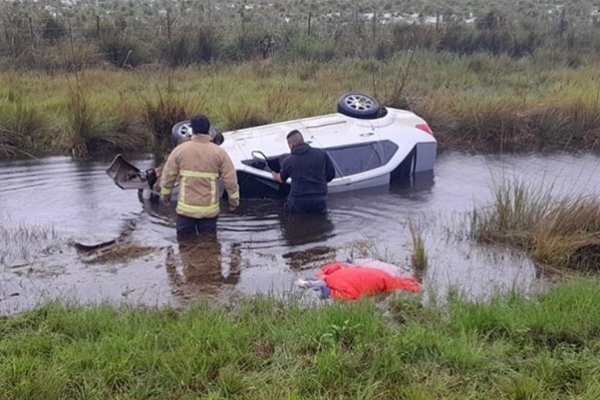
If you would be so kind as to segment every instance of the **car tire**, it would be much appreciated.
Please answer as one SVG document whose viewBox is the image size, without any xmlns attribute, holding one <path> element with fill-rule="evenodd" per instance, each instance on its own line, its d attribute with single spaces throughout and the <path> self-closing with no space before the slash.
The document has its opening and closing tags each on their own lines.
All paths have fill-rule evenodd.
<svg viewBox="0 0 600 400">
<path fill-rule="evenodd" d="M 191 138 L 192 132 L 191 123 L 190 125 L 190 120 L 184 120 L 173 125 L 171 132 L 171 139 L 172 143 L 176 145 L 181 142 L 180 141 Z"/>
<path fill-rule="evenodd" d="M 355 118 L 368 119 L 378 118 L 381 108 L 379 102 L 373 97 L 357 92 L 351 92 L 343 95 L 338 99 L 337 108 L 338 112 L 347 116 Z"/>
<path fill-rule="evenodd" d="M 171 134 L 171 139 L 174 145 L 176 145 L 182 141 L 191 138 L 193 132 L 190 120 L 185 120 L 180 122 L 179 122 L 172 127 Z M 219 145 L 223 143 L 224 139 L 223 134 L 219 133 L 211 126 L 209 129 L 209 134 L 212 140 L 215 144 Z"/>
</svg>

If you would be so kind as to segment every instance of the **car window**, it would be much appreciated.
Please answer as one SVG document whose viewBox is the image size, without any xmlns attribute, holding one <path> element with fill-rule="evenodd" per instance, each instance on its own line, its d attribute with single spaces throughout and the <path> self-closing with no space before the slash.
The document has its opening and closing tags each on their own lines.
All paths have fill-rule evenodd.
<svg viewBox="0 0 600 400">
<path fill-rule="evenodd" d="M 355 174 L 377 168 L 387 163 L 391 159 L 398 148 L 398 146 L 389 141 L 380 141 L 340 147 L 325 149 L 332 160 L 336 168 L 336 176 L 346 176 Z"/>
</svg>

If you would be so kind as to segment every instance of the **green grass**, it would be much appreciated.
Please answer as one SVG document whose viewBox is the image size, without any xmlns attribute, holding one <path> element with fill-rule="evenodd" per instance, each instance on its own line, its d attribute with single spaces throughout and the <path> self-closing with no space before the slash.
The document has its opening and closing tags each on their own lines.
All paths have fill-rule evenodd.
<svg viewBox="0 0 600 400">
<path fill-rule="evenodd" d="M 537 262 L 556 267 L 598 271 L 600 264 L 600 203 L 595 196 L 575 195 L 560 195 L 554 192 L 552 185 L 546 187 L 540 186 L 527 186 L 521 182 L 505 181 L 496 186 L 494 203 L 488 208 L 480 207 L 471 212 L 471 234 L 477 240 L 484 243 L 507 244 L 525 251 Z"/>
<path fill-rule="evenodd" d="M 349 91 L 362 91 L 378 97 L 384 104 L 411 109 L 429 122 L 442 149 L 471 149 L 483 151 L 560 150 L 584 149 L 596 151 L 600 148 L 599 81 L 595 79 L 600 59 L 581 56 L 581 66 L 573 68 L 541 52 L 524 59 L 478 54 L 469 56 L 419 51 L 409 56 L 403 55 L 385 61 L 369 60 L 347 60 L 334 63 L 280 62 L 272 60 L 259 60 L 237 65 L 216 63 L 186 68 L 132 71 L 89 69 L 76 73 L 0 72 L 0 158 L 23 157 L 29 154 L 88 153 L 123 151 L 151 151 L 164 145 L 163 137 L 174 120 L 205 112 L 220 131 L 335 112 L 338 96 Z"/>
<path fill-rule="evenodd" d="M 428 260 L 427 254 L 425 248 L 424 242 L 422 236 L 422 229 L 420 225 L 416 222 L 411 219 L 408 220 L 408 225 L 412 240 L 412 250 L 411 259 L 412 265 L 415 270 L 418 274 L 422 276 L 423 272 L 427 268 Z"/>
<path fill-rule="evenodd" d="M 392 302 L 390 316 L 384 317 L 372 301 L 338 303 L 322 307 L 300 307 L 295 301 L 281 302 L 262 298 L 249 299 L 233 309 L 216 308 L 200 303 L 183 312 L 140 308 L 101 306 L 87 308 L 48 304 L 18 316 L 2 317 L 0 323 L 0 399 L 138 399 L 244 398 L 253 399 L 488 399 L 595 399 L 600 392 L 600 343 L 597 336 L 600 331 L 600 280 L 580 279 L 565 283 L 543 295 L 527 300 L 515 294 L 500 296 L 487 304 L 471 304 L 452 298 L 444 308 L 424 307 L 417 298 L 400 297 Z"/>
</svg>

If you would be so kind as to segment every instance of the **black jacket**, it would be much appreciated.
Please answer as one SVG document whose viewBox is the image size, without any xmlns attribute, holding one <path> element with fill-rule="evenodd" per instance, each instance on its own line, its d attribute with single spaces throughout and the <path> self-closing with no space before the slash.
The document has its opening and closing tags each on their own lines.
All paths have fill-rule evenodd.
<svg viewBox="0 0 600 400">
<path fill-rule="evenodd" d="M 328 155 L 323 150 L 311 147 L 306 143 L 302 143 L 293 148 L 290 155 L 284 159 L 281 168 L 281 177 L 284 183 L 288 178 L 292 178 L 290 196 L 294 197 L 323 196 L 327 195 L 327 182 L 331 181 L 335 176 L 335 171 L 332 163 Z"/>
</svg>

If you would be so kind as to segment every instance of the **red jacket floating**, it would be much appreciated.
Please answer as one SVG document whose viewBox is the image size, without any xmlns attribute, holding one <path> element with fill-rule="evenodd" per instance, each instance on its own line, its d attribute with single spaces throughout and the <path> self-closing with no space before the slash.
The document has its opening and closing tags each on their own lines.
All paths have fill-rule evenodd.
<svg viewBox="0 0 600 400">
<path fill-rule="evenodd" d="M 421 285 L 414 277 L 395 277 L 386 272 L 379 269 L 356 266 L 344 263 L 331 263 L 322 267 L 318 275 L 326 284 L 331 292 L 331 297 L 335 299 L 357 299 L 364 295 L 370 295 L 397 290 L 404 290 L 415 293 L 421 291 Z"/>
</svg>

